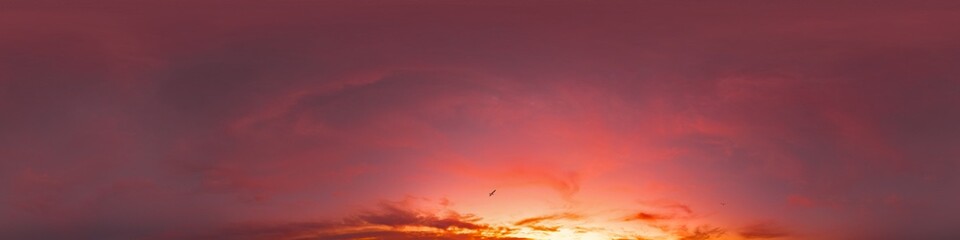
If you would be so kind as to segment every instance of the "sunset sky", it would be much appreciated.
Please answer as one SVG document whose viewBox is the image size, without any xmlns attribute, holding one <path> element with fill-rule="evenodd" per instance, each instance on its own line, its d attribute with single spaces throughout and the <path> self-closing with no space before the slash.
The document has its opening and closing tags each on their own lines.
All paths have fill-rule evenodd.
<svg viewBox="0 0 960 240">
<path fill-rule="evenodd" d="M 38 1 L 0 0 L 0 239 L 572 239 L 730 240 L 753 239 L 960 239 L 960 3 L 953 1 L 396 1 L 367 0 Z"/>
</svg>

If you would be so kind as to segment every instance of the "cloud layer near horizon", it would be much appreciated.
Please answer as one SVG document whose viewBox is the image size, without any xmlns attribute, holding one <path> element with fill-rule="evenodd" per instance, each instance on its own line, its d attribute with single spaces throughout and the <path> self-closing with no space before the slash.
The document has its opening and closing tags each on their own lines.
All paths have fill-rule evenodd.
<svg viewBox="0 0 960 240">
<path fill-rule="evenodd" d="M 87 4 L 13 1 L 0 14 L 0 238 L 152 239 L 169 236 L 268 239 L 305 237 L 342 238 L 377 236 L 388 238 L 469 237 L 479 233 L 460 230 L 499 229 L 485 237 L 543 237 L 532 232 L 602 233 L 611 236 L 681 239 L 883 239 L 957 237 L 959 191 L 960 123 L 960 53 L 959 8 L 949 1 L 918 3 L 873 3 L 868 8 L 851 1 L 820 5 L 801 2 L 697 3 L 474 2 L 284 1 L 273 3 L 201 1 L 160 3 L 105 1 Z M 372 228 L 342 235 L 318 235 L 322 230 Z M 396 205 L 411 198 L 437 203 L 429 206 Z"/>
</svg>

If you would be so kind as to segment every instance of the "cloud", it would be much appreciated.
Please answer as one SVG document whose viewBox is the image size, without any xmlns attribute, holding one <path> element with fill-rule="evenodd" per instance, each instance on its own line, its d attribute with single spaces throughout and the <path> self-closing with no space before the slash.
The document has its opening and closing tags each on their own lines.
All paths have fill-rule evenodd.
<svg viewBox="0 0 960 240">
<path fill-rule="evenodd" d="M 799 195 L 790 195 L 787 200 L 788 203 L 793 206 L 807 207 L 811 207 L 815 205 L 814 201 L 807 197 Z"/>
<path fill-rule="evenodd" d="M 663 211 L 667 211 L 672 213 L 681 214 L 692 215 L 694 210 L 688 205 L 668 200 L 661 199 L 659 200 L 645 200 L 637 201 L 643 206 L 657 209 Z"/>
<path fill-rule="evenodd" d="M 581 215 L 573 213 L 562 213 L 558 214 L 555 214 L 533 217 L 522 219 L 514 223 L 514 225 L 530 225 L 539 223 L 544 221 L 563 220 L 577 220 L 582 219 Z"/>
<path fill-rule="evenodd" d="M 690 229 L 685 226 L 681 226 L 675 229 L 673 233 L 680 237 L 678 238 L 681 240 L 702 240 L 717 239 L 725 234 L 725 230 L 718 227 L 713 227 L 705 225 L 701 225 Z"/>
<path fill-rule="evenodd" d="M 287 222 L 283 223 L 255 222 L 239 223 L 215 233 L 198 236 L 178 236 L 174 232 L 164 237 L 192 237 L 204 239 L 344 239 L 369 238 L 402 239 L 521 239 L 503 236 L 514 230 L 500 226 L 490 226 L 478 222 L 482 219 L 471 214 L 462 214 L 443 208 L 437 209 L 432 202 L 411 198 L 407 198 L 400 201 L 382 201 L 377 208 L 345 218 L 340 221 L 308 222 Z"/>
<path fill-rule="evenodd" d="M 736 232 L 743 237 L 749 239 L 764 239 L 785 237 L 790 236 L 790 233 L 778 225 L 770 222 L 764 222 L 751 225 L 744 227 Z"/>
<path fill-rule="evenodd" d="M 580 189 L 580 178 L 576 172 L 559 173 L 541 168 L 536 168 L 516 167 L 496 174 L 501 184 L 531 185 L 539 185 L 548 187 L 554 190 L 564 199 L 568 201 L 572 201 L 574 196 Z"/>
<path fill-rule="evenodd" d="M 566 206 L 585 208 L 620 204 L 629 211 L 608 219 L 685 224 L 695 213 L 746 222 L 774 218 L 794 235 L 841 228 L 823 239 L 856 239 L 865 234 L 950 239 L 960 218 L 957 172 L 960 138 L 956 57 L 960 52 L 953 1 L 879 2 L 866 9 L 854 2 L 729 4 L 725 3 L 559 2 L 555 3 L 460 1 L 453 3 L 370 1 L 314 1 L 302 4 L 238 0 L 225 9 L 205 1 L 156 2 L 96 0 L 82 4 L 40 0 L 4 4 L 0 12 L 0 194 L 0 228 L 1 239 L 135 239 L 176 229 L 186 235 L 239 222 L 264 222 L 240 234 L 289 237 L 318 235 L 314 229 L 361 231 L 323 233 L 342 238 L 371 236 L 410 237 L 408 227 L 449 235 L 457 231 L 501 231 L 483 221 L 513 217 L 487 209 L 467 214 L 451 209 L 478 207 L 463 198 L 488 187 L 547 189 Z M 359 208 L 408 194 L 448 197 L 459 204 L 434 209 L 390 203 L 363 213 Z M 660 203 L 633 210 L 629 200 L 642 196 L 677 199 L 685 204 Z M 536 203 L 546 211 L 523 216 L 547 216 L 553 212 L 574 211 L 591 220 L 589 212 Z M 703 236 L 710 229 L 688 230 L 686 236 Z M 721 212 L 716 202 L 731 202 Z M 527 208 L 517 200 L 508 206 Z"/>
<path fill-rule="evenodd" d="M 690 220 L 698 218 L 690 206 L 673 201 L 667 200 L 647 200 L 643 201 L 639 201 L 646 210 L 636 211 L 634 214 L 621 218 L 625 221 L 636 221 L 640 222 L 648 227 L 656 228 L 666 233 L 671 234 L 681 240 L 699 240 L 718 239 L 726 233 L 726 229 L 719 227 L 715 227 L 705 224 L 694 227 L 688 227 Z"/>
<path fill-rule="evenodd" d="M 159 238 L 173 237 L 178 238 L 213 239 L 298 239 L 307 236 L 314 235 L 319 232 L 335 230 L 346 226 L 346 224 L 329 222 L 301 222 L 273 223 L 259 222 L 257 223 L 249 223 L 235 224 L 216 233 L 205 234 L 200 236 L 178 236 L 178 233 L 168 233 Z"/>
<path fill-rule="evenodd" d="M 562 226 L 569 225 L 571 224 L 561 223 L 560 225 L 548 226 L 550 222 L 551 223 L 558 220 L 579 220 L 583 219 L 583 215 L 572 213 L 558 213 L 560 214 L 555 214 L 539 216 L 527 218 L 522 219 L 512 224 L 515 226 L 520 227 L 524 227 L 529 228 L 536 231 L 545 232 L 556 232 Z M 541 223 L 548 223 L 546 225 Z"/>
<path fill-rule="evenodd" d="M 345 240 L 350 239 L 364 239 L 368 238 L 379 239 L 416 240 L 440 239 L 447 240 L 472 240 L 476 239 L 483 240 L 524 240 L 528 238 L 504 237 L 491 237 L 479 236 L 468 234 L 418 233 L 391 231 L 369 231 L 365 232 L 347 233 L 342 234 L 332 235 L 316 236 L 320 239 L 324 239 L 337 240 L 341 239 Z M 306 239 L 317 239 L 315 238 L 303 238 Z"/>
<path fill-rule="evenodd" d="M 452 228 L 456 228 L 474 230 L 481 230 L 487 228 L 487 226 L 475 223 L 481 219 L 471 214 L 463 215 L 456 212 L 447 210 L 439 213 L 415 209 L 411 206 L 402 202 L 381 202 L 380 209 L 376 211 L 359 215 L 358 219 L 369 225 L 379 225 L 393 227 L 418 226 L 435 228 L 439 230 L 448 230 Z"/>
<path fill-rule="evenodd" d="M 198 239 L 242 239 L 257 240 L 261 239 L 282 240 L 309 239 L 353 239 L 364 238 L 387 239 L 505 239 L 522 239 L 524 238 L 489 236 L 480 236 L 468 233 L 457 233 L 445 231 L 417 231 L 385 228 L 378 228 L 360 225 L 303 222 L 297 223 L 269 224 L 265 223 L 255 224 L 248 224 L 227 229 L 218 233 L 192 237 L 172 234 L 157 239 L 162 239 L 168 237 Z"/>
<path fill-rule="evenodd" d="M 661 220 L 667 220 L 672 219 L 675 217 L 663 215 L 643 212 L 639 212 L 625 219 L 627 221 L 637 220 L 642 221 L 646 221 L 653 222 Z"/>
<path fill-rule="evenodd" d="M 694 217 L 692 209 L 687 205 L 665 200 L 659 200 L 655 201 L 640 201 L 641 204 L 649 210 L 643 211 L 639 211 L 632 215 L 628 216 L 623 220 L 627 221 L 634 221 L 655 222 L 664 220 L 687 219 Z"/>
</svg>

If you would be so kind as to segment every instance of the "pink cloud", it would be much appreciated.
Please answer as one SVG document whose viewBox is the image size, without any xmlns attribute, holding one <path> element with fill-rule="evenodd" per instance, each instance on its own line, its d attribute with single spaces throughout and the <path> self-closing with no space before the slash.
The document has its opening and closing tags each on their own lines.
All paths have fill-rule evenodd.
<svg viewBox="0 0 960 240">
<path fill-rule="evenodd" d="M 106 0 L 81 4 L 53 1 L 13 1 L 0 10 L 0 180 L 0 231 L 0 239 L 38 239 L 78 238 L 133 239 L 163 235 L 188 236 L 240 222 L 263 222 L 222 236 L 293 237 L 341 227 L 343 218 L 377 230 L 331 234 L 329 238 L 418 238 L 393 228 L 424 227 L 445 233 L 433 237 L 465 238 L 447 229 L 481 229 L 495 220 L 515 223 L 566 211 L 597 218 L 587 208 L 610 207 L 614 219 L 672 221 L 688 227 L 707 223 L 718 227 L 668 228 L 668 232 L 682 238 L 715 238 L 725 230 L 756 237 L 790 235 L 835 239 L 886 237 L 952 238 L 959 213 L 951 207 L 960 197 L 956 192 L 960 136 L 955 56 L 960 56 L 954 8 L 948 0 L 921 3 L 877 2 L 868 9 L 852 2 L 732 4 L 728 3 L 424 2 L 359 1 L 283 2 L 230 1 L 229 7 L 215 6 L 222 1 L 129 2 Z M 510 215 L 467 196 L 489 192 L 489 188 L 545 194 L 543 212 Z M 358 215 L 365 206 L 407 195 L 444 197 L 443 212 L 391 203 Z M 762 225 L 736 229 L 760 219 L 775 219 L 778 228 Z M 677 199 L 637 207 L 632 199 Z M 559 230 L 558 226 L 540 224 L 542 231 Z"/>
</svg>

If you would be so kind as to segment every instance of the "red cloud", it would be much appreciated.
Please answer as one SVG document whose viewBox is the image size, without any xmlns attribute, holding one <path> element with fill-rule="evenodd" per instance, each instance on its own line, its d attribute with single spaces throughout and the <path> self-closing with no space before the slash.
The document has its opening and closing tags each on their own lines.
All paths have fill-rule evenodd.
<svg viewBox="0 0 960 240">
<path fill-rule="evenodd" d="M 789 232 L 784 229 L 780 226 L 769 222 L 759 223 L 747 226 L 739 230 L 738 234 L 748 239 L 763 239 L 778 238 L 783 237 L 790 236 Z"/>
<path fill-rule="evenodd" d="M 790 205 L 797 206 L 806 207 L 810 207 L 814 206 L 814 201 L 806 197 L 799 195 L 790 195 L 787 200 Z"/>
</svg>

